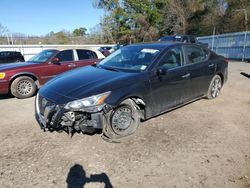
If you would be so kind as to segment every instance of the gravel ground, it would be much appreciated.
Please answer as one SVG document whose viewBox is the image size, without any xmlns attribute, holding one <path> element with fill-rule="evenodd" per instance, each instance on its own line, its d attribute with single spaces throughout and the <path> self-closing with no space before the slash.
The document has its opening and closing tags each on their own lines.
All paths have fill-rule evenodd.
<svg viewBox="0 0 250 188">
<path fill-rule="evenodd" d="M 0 183 L 1 187 L 112 187 L 127 187 L 131 188 L 154 187 L 175 187 L 180 188 L 184 187 L 229 188 L 250 188 L 250 79 L 240 75 L 241 70 L 250 74 L 250 64 L 244 63 L 230 62 L 229 67 L 229 79 L 222 91 L 220 97 L 214 100 L 200 100 L 142 123 L 136 134 L 126 138 L 120 143 L 110 143 L 103 141 L 100 135 L 90 135 L 76 134 L 71 138 L 65 133 L 45 133 L 40 130 L 34 118 L 34 98 L 20 100 L 3 96 L 0 102 Z"/>
</svg>

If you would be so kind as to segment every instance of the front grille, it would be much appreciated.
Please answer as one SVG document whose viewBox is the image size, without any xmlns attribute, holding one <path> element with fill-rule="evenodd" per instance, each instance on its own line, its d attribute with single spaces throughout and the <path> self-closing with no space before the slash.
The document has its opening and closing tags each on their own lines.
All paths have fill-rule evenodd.
<svg viewBox="0 0 250 188">
<path fill-rule="evenodd" d="M 38 97 L 38 105 L 40 113 L 40 114 L 44 116 L 44 114 L 46 107 L 49 107 L 54 106 L 56 105 L 52 102 L 48 100 L 40 95 Z"/>
</svg>

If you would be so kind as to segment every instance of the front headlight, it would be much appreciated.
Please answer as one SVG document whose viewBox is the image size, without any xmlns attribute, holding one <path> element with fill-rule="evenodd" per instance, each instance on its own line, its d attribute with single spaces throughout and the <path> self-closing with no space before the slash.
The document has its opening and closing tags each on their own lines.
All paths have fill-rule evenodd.
<svg viewBox="0 0 250 188">
<path fill-rule="evenodd" d="M 0 79 L 4 79 L 5 77 L 5 73 L 4 72 L 0 72 Z"/>
<path fill-rule="evenodd" d="M 104 105 L 104 100 L 109 96 L 111 92 L 109 92 L 111 91 L 96 95 L 86 98 L 73 101 L 66 104 L 64 108 L 67 109 L 75 111 L 80 111 L 93 112 L 97 112 L 101 110 L 105 104 Z"/>
</svg>

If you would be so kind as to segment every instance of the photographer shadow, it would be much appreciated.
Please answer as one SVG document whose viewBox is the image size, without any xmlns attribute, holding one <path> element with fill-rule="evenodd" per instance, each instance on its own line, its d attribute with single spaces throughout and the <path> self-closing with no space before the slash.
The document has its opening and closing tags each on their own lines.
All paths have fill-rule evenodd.
<svg viewBox="0 0 250 188">
<path fill-rule="evenodd" d="M 67 188 L 84 188 L 85 185 L 91 183 L 104 183 L 105 187 L 106 188 L 113 188 L 113 187 L 108 177 L 105 173 L 90 175 L 90 177 L 86 177 L 86 173 L 82 166 L 78 164 L 75 164 L 75 165 L 71 167 L 66 180 L 67 184 Z"/>
</svg>

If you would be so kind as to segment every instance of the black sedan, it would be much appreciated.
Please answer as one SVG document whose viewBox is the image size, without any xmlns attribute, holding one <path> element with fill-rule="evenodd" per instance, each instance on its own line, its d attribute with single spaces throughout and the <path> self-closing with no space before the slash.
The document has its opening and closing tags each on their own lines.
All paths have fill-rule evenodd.
<svg viewBox="0 0 250 188">
<path fill-rule="evenodd" d="M 23 62 L 25 61 L 23 56 L 20 52 L 12 51 L 1 51 L 0 54 L 0 63 L 8 63 L 19 62 Z"/>
<path fill-rule="evenodd" d="M 94 66 L 89 66 L 64 73 L 48 82 L 45 86 L 41 88 L 36 98 L 36 111 L 35 116 L 41 128 L 45 130 L 54 131 L 65 131 L 69 133 L 79 132 L 88 133 L 93 133 L 96 129 L 100 129 L 107 138 L 115 139 L 129 135 L 135 132 L 141 120 L 146 120 L 152 117 L 181 106 L 192 101 L 202 98 L 213 99 L 218 96 L 223 85 L 227 79 L 228 63 L 223 57 L 218 55 L 204 47 L 195 44 L 177 43 L 149 43 L 145 44 L 136 44 L 124 47 L 118 50 Z"/>
</svg>

